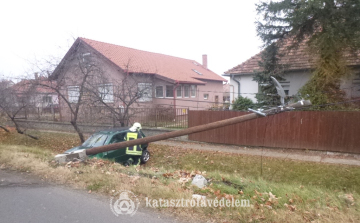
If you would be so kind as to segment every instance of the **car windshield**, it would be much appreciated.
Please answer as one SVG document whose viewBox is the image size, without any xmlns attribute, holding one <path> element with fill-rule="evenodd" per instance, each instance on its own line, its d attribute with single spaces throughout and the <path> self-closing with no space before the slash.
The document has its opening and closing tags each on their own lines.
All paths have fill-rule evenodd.
<svg viewBox="0 0 360 223">
<path fill-rule="evenodd" d="M 104 145 L 105 142 L 108 136 L 109 135 L 100 134 L 102 133 L 98 133 L 93 135 L 83 143 L 82 146 L 89 147 L 95 147 Z"/>
</svg>

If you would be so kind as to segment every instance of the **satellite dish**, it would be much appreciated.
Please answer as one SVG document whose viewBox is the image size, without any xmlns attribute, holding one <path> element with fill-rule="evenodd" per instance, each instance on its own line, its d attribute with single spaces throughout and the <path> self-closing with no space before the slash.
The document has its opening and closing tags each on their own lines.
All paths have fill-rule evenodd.
<svg viewBox="0 0 360 223">
<path fill-rule="evenodd" d="M 281 85 L 280 84 L 275 78 L 271 76 L 272 81 L 273 81 L 275 86 L 277 90 L 278 95 L 281 97 L 281 105 L 284 106 L 285 102 L 284 104 L 284 99 L 286 96 L 285 92 Z"/>
</svg>

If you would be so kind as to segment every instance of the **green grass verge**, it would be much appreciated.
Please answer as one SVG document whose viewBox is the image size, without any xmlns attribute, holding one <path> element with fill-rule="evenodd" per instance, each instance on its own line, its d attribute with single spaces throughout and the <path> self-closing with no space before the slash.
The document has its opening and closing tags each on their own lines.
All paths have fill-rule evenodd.
<svg viewBox="0 0 360 223">
<path fill-rule="evenodd" d="M 176 169 L 194 170 L 195 169 L 212 173 L 212 176 L 219 180 L 222 174 L 229 174 L 236 175 L 247 178 L 260 179 L 265 180 L 270 182 L 308 186 L 313 186 L 326 189 L 349 192 L 350 191 L 355 191 L 360 194 L 360 168 L 356 166 L 340 165 L 328 164 L 312 162 L 304 162 L 295 160 L 263 157 L 261 166 L 261 156 L 254 156 L 207 151 L 202 151 L 157 145 L 149 150 L 157 155 L 152 157 L 151 165 L 163 167 L 170 167 Z M 237 178 L 234 182 L 240 182 Z"/>
</svg>

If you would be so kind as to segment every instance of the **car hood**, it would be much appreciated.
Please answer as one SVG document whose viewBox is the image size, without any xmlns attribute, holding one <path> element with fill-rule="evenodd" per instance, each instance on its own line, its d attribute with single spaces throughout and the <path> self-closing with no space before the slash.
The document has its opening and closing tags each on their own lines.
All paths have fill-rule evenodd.
<svg viewBox="0 0 360 223">
<path fill-rule="evenodd" d="M 91 147 L 79 146 L 78 146 L 73 148 L 72 148 L 64 152 L 66 154 L 71 153 L 78 150 L 87 149 Z"/>
</svg>

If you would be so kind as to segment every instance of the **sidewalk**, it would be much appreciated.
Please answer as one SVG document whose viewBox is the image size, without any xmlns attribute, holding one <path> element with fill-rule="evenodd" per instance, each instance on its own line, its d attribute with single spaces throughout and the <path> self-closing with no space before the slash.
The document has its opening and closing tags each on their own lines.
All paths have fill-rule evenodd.
<svg viewBox="0 0 360 223">
<path fill-rule="evenodd" d="M 219 151 L 231 153 L 235 153 L 249 155 L 272 157 L 279 158 L 296 160 L 305 161 L 325 163 L 335 164 L 352 165 L 360 166 L 360 155 L 354 154 L 337 153 L 333 152 L 315 151 L 298 150 L 290 149 L 266 148 L 237 146 L 233 145 L 216 144 L 197 142 L 188 142 L 173 140 L 162 140 L 164 141 L 153 142 L 153 144 L 173 146 L 182 147 L 182 148 L 215 151 Z"/>
</svg>

